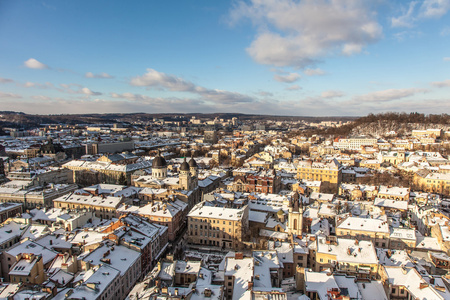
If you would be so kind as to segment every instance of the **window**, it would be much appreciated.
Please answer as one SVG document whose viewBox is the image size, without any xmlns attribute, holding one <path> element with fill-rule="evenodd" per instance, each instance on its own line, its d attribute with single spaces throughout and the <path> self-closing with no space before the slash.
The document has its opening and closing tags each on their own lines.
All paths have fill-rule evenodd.
<svg viewBox="0 0 450 300">
<path fill-rule="evenodd" d="M 320 262 L 323 262 L 323 260 L 324 259 L 320 258 Z"/>
</svg>

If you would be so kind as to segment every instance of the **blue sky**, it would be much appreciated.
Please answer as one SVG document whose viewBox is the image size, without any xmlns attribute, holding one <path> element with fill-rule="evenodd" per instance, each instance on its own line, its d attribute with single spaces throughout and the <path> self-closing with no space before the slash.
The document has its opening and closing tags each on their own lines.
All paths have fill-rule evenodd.
<svg viewBox="0 0 450 300">
<path fill-rule="evenodd" d="M 450 0 L 394 1 L 327 0 L 179 1 L 45 1 L 2 0 L 0 6 L 0 109 L 40 114 L 73 113 L 148 112 L 236 112 L 256 114 L 319 116 L 355 116 L 388 111 L 434 113 L 450 113 Z"/>
</svg>

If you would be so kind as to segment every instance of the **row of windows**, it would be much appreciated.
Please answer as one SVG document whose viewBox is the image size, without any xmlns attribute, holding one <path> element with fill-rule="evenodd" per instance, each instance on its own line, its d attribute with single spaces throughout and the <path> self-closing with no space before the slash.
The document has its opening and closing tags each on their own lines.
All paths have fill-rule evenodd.
<svg viewBox="0 0 450 300">
<path fill-rule="evenodd" d="M 189 220 L 192 220 L 190 221 L 197 222 L 202 222 L 207 223 L 220 224 L 220 221 L 219 220 L 211 219 L 213 220 L 209 219 L 197 219 L 193 218 Z M 226 224 L 226 221 L 222 221 L 222 224 Z M 233 222 L 229 221 L 229 225 L 232 225 L 232 223 Z"/>
<path fill-rule="evenodd" d="M 220 227 L 213 227 L 209 226 L 209 228 L 206 224 L 205 226 L 200 225 L 199 228 L 199 229 L 203 229 L 208 230 L 206 229 L 212 230 L 216 230 L 216 231 L 220 230 L 224 232 L 226 232 L 226 230 L 223 226 L 222 230 Z M 190 228 L 192 229 L 193 228 L 197 229 L 198 228 L 197 224 L 193 225 L 194 224 L 190 224 Z M 231 233 L 231 228 L 229 228 L 228 231 L 229 232 Z M 237 233 L 237 228 L 236 231 Z"/>
<path fill-rule="evenodd" d="M 198 235 L 208 237 L 208 236 L 210 237 L 214 237 L 214 238 L 216 237 L 216 233 L 209 233 L 209 235 L 206 231 L 204 234 L 201 230 L 199 235 L 197 231 L 194 232 L 192 231 L 191 230 L 190 235 L 194 235 L 196 236 Z M 227 237 L 225 233 L 223 233 L 223 238 L 226 238 Z M 220 238 L 220 233 L 217 233 L 217 238 Z"/>
<path fill-rule="evenodd" d="M 231 249 L 232 245 L 232 242 L 222 242 L 221 244 L 221 241 L 205 240 L 201 239 L 199 240 L 200 244 L 202 244 L 216 246 L 230 247 Z"/>
</svg>

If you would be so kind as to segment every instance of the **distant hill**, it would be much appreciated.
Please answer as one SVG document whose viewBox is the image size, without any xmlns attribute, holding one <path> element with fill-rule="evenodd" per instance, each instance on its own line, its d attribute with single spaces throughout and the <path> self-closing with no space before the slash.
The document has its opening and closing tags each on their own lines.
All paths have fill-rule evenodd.
<svg viewBox="0 0 450 300">
<path fill-rule="evenodd" d="M 450 130 L 450 115 L 446 114 L 434 115 L 432 114 L 428 115 L 417 113 L 417 112 L 408 114 L 404 113 L 398 113 L 388 112 L 390 113 L 375 114 L 370 114 L 367 116 L 359 118 L 350 124 L 337 128 L 331 128 L 317 132 L 322 134 L 338 136 L 363 135 L 384 136 L 386 133 L 394 131 L 399 134 L 400 134 L 414 130 L 420 130 L 430 128 L 439 128 L 445 130 Z"/>
<path fill-rule="evenodd" d="M 167 121 L 174 120 L 182 121 L 189 120 L 194 116 L 198 119 L 212 119 L 216 118 L 223 119 L 230 119 L 236 116 L 239 120 L 258 121 L 266 120 L 285 121 L 295 121 L 304 120 L 310 122 L 333 121 L 342 121 L 344 122 L 355 119 L 355 117 L 311 117 L 289 116 L 254 115 L 235 113 L 211 113 L 207 114 L 195 113 L 179 114 L 181 113 L 157 113 L 153 114 L 143 113 L 131 113 L 123 114 L 119 113 L 101 114 L 72 114 L 38 115 L 26 114 L 22 112 L 0 111 L 0 127 L 6 127 L 28 129 L 39 127 L 43 124 L 68 124 L 72 125 L 81 124 L 102 124 L 122 122 L 130 123 L 139 122 L 146 122 L 151 121 L 155 118 L 159 119 L 163 119 Z"/>
</svg>

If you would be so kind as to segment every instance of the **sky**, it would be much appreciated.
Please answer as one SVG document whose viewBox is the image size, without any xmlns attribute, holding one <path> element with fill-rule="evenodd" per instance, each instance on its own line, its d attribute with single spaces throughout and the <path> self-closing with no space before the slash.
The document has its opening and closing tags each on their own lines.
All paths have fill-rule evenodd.
<svg viewBox="0 0 450 300">
<path fill-rule="evenodd" d="M 35 114 L 122 113 L 144 112 L 149 113 L 212 113 L 216 112 L 300 116 L 362 116 L 371 113 L 392 112 L 450 113 L 450 0 L 278 0 L 214 1 L 210 0 L 180 1 L 50 0 L 0 0 L 0 111 L 18 111 Z"/>
</svg>

